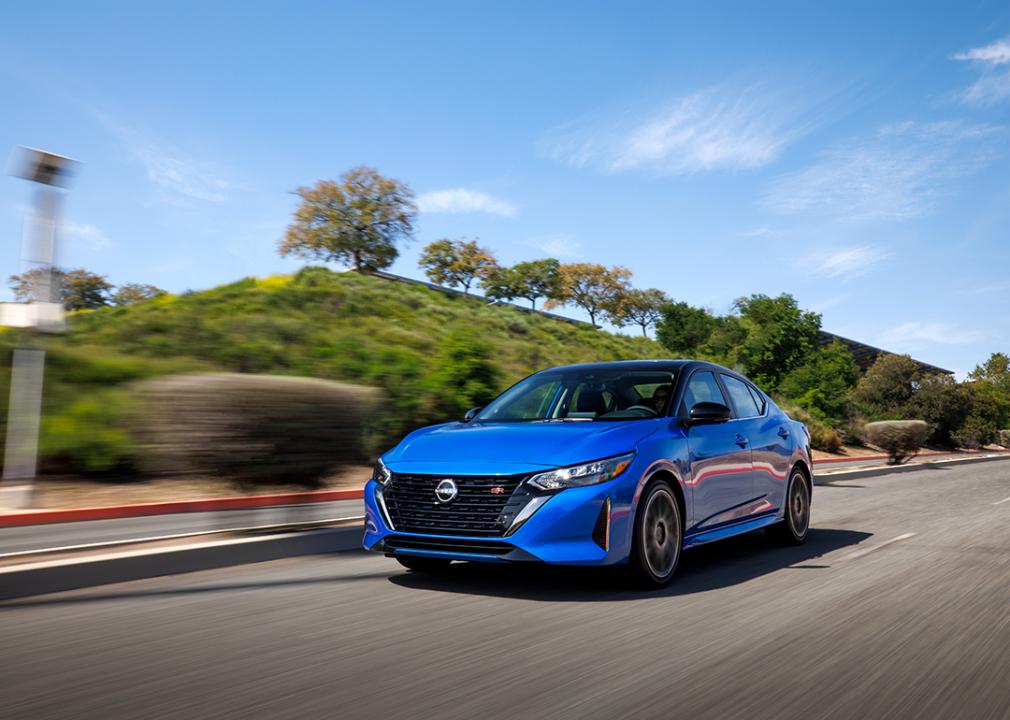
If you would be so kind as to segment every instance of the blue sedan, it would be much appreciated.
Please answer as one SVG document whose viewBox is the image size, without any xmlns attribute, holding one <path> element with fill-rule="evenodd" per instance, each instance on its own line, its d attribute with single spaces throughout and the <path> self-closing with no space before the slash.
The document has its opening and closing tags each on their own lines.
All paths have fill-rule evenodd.
<svg viewBox="0 0 1010 720">
<path fill-rule="evenodd" d="M 813 467 L 806 428 L 783 412 L 768 396 L 740 374 L 711 363 L 695 361 L 626 361 L 558 367 L 537 373 L 517 383 L 485 407 L 469 410 L 464 420 L 415 430 L 379 459 L 365 490 L 366 524 L 363 547 L 387 554 L 414 571 L 436 571 L 454 560 L 493 562 L 537 561 L 565 565 L 624 565 L 640 585 L 660 588 L 673 578 L 682 550 L 764 527 L 776 541 L 803 543 L 809 527 Z"/>
</svg>

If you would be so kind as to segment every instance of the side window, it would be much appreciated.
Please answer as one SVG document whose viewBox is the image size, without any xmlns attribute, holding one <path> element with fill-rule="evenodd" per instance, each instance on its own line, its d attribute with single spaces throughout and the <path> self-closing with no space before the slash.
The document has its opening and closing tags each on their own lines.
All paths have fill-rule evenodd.
<svg viewBox="0 0 1010 720">
<path fill-rule="evenodd" d="M 759 416 L 761 412 L 750 390 L 745 383 L 732 376 L 723 374 L 722 379 L 732 399 L 740 418 L 747 418 Z"/>
<path fill-rule="evenodd" d="M 724 405 L 728 404 L 712 371 L 699 371 L 692 376 L 685 390 L 680 410 L 681 415 L 687 415 L 692 407 L 699 402 L 716 402 Z"/>
<path fill-rule="evenodd" d="M 767 402 L 763 394 L 752 385 L 747 385 L 756 403 L 760 414 L 764 414 Z"/>
</svg>

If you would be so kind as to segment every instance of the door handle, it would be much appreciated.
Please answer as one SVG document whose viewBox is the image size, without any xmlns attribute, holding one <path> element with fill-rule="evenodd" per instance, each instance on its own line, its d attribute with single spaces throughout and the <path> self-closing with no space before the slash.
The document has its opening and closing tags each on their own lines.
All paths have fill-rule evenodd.
<svg viewBox="0 0 1010 720">
<path fill-rule="evenodd" d="M 744 448 L 749 444 L 747 438 L 739 434 L 737 434 L 736 438 L 733 442 L 739 446 L 739 447 Z"/>
<path fill-rule="evenodd" d="M 790 435 L 788 431 L 784 428 L 780 428 L 778 431 L 778 436 L 783 439 L 787 439 Z"/>
</svg>

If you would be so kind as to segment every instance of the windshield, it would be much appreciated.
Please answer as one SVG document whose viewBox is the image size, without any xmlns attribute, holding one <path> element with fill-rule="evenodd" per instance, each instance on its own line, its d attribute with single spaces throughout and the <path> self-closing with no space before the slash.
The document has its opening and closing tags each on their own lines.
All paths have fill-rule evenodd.
<svg viewBox="0 0 1010 720">
<path fill-rule="evenodd" d="M 602 421 L 650 419 L 666 415 L 677 373 L 669 371 L 643 371 L 612 369 L 573 369 L 564 371 L 547 371 L 530 376 L 503 393 L 476 416 L 475 421 L 494 422 L 549 421 Z"/>
</svg>

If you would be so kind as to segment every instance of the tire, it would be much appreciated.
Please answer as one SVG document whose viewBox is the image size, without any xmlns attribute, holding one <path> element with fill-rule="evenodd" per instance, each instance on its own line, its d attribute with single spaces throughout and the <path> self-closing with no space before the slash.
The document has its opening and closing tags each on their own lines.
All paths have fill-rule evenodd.
<svg viewBox="0 0 1010 720">
<path fill-rule="evenodd" d="M 443 559 L 415 556 L 402 556 L 396 555 L 395 559 L 406 568 L 414 572 L 431 573 L 435 573 L 443 571 L 449 567 L 451 561 Z"/>
<path fill-rule="evenodd" d="M 767 528 L 768 537 L 777 543 L 787 545 L 799 545 L 805 541 L 809 530 L 810 518 L 810 496 L 809 487 L 804 472 L 797 466 L 792 471 L 787 489 L 783 520 Z"/>
<path fill-rule="evenodd" d="M 656 589 L 664 587 L 672 581 L 680 558 L 683 540 L 683 522 L 675 494 L 669 483 L 664 480 L 655 480 L 648 485 L 643 493 L 636 513 L 631 555 L 629 559 L 629 569 L 632 581 L 636 586 L 646 589 Z"/>
</svg>

